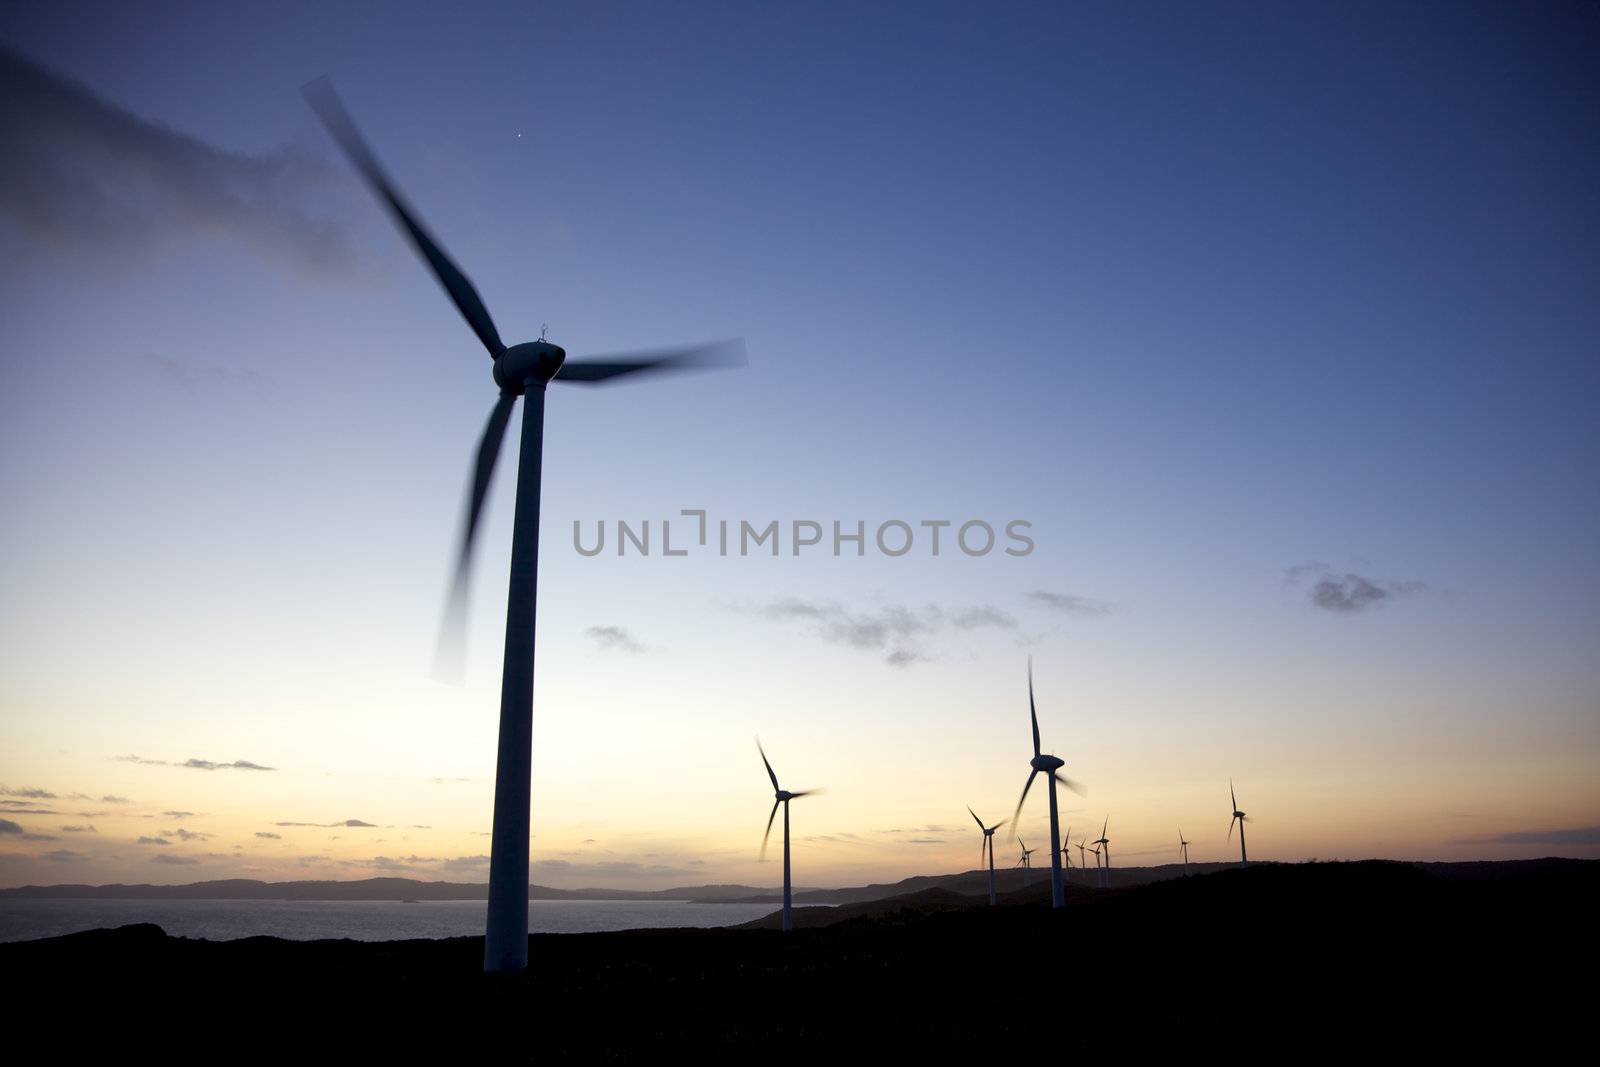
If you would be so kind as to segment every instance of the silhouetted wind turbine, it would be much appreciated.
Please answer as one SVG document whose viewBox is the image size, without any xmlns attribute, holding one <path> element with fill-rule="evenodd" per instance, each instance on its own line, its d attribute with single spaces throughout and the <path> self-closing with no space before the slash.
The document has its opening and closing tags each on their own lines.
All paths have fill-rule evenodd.
<svg viewBox="0 0 1600 1067">
<path fill-rule="evenodd" d="M 1087 872 L 1087 862 L 1085 853 L 1086 849 L 1085 844 L 1086 840 L 1086 834 L 1075 847 L 1080 851 L 1080 868 Z"/>
<path fill-rule="evenodd" d="M 763 839 L 760 857 L 763 862 L 772 825 L 781 803 L 785 815 L 783 843 L 784 851 L 784 872 L 782 928 L 785 932 L 793 929 L 789 819 L 789 800 L 819 792 L 817 789 L 791 792 L 783 790 L 779 784 L 778 779 L 758 740 L 758 747 L 775 791 L 775 801 Z"/>
<path fill-rule="evenodd" d="M 1097 842 L 1095 846 L 1091 851 L 1096 857 L 1096 884 L 1103 888 L 1104 884 L 1104 879 L 1101 862 L 1101 849 Z"/>
<path fill-rule="evenodd" d="M 969 812 L 977 823 L 984 836 L 980 844 L 980 866 L 986 851 L 988 858 L 989 892 L 991 907 L 997 904 L 995 884 L 995 875 L 993 845 L 993 836 L 996 830 L 1005 824 L 1005 820 L 990 827 L 986 827 L 969 806 Z"/>
<path fill-rule="evenodd" d="M 1244 812 L 1239 810 L 1233 784 L 1230 778 L 1230 795 L 1233 806 L 1233 810 L 1228 833 L 1230 840 L 1234 824 L 1238 824 L 1241 841 L 1241 867 L 1248 867 L 1248 862 L 1246 848 L 1244 823 L 1250 821 Z"/>
<path fill-rule="evenodd" d="M 487 971 L 521 970 L 527 966 L 531 739 L 540 490 L 545 386 L 552 381 L 590 385 L 612 382 L 626 376 L 703 366 L 742 364 L 744 351 L 740 342 L 610 356 L 567 363 L 565 349 L 542 340 L 506 347 L 474 286 L 428 232 L 398 192 L 355 127 L 326 77 L 306 85 L 302 91 L 329 131 L 420 254 L 493 360 L 492 377 L 500 393 L 478 446 L 473 479 L 440 646 L 443 661 L 461 645 L 473 545 L 490 480 L 517 396 L 525 396 L 507 607 L 484 965 Z"/>
<path fill-rule="evenodd" d="M 1183 837 L 1180 826 L 1178 831 L 1184 871 L 1186 877 L 1188 873 L 1187 868 L 1189 860 L 1188 857 L 1188 847 L 1189 843 Z"/>
<path fill-rule="evenodd" d="M 1012 820 L 1016 824 L 1029 789 L 1036 776 L 1043 772 L 1049 779 L 1049 808 L 1051 841 L 1059 840 L 1059 828 L 1056 783 L 1059 782 L 1081 795 L 1085 792 L 1081 785 L 1062 776 L 1059 772 L 1066 764 L 1056 756 L 1042 753 L 1039 727 L 1034 699 L 1030 656 L 1028 664 L 1029 697 L 1034 756 L 1030 762 L 1032 769 L 1025 784 Z M 1053 847 L 1051 853 L 1052 875 L 1052 906 L 1060 909 L 1064 903 L 1060 854 Z"/>
<path fill-rule="evenodd" d="M 1070 881 L 1070 872 L 1071 868 L 1070 857 L 1070 837 L 1071 829 L 1070 825 L 1063 836 L 1060 851 L 1064 858 L 1065 877 Z"/>
<path fill-rule="evenodd" d="M 1104 850 L 1104 867 L 1101 876 L 1103 886 L 1109 888 L 1109 874 L 1111 867 L 1109 855 L 1109 841 L 1105 832 L 1109 817 L 1108 815 L 1103 826 L 1102 835 L 1095 843 Z"/>
<path fill-rule="evenodd" d="M 1027 848 L 1024 842 L 1018 836 L 1017 840 L 1022 853 L 1017 865 L 1023 869 L 1023 885 L 1025 888 L 1028 884 L 1028 873 L 1031 868 L 1030 859 L 1031 854 L 1036 850 Z"/>
</svg>

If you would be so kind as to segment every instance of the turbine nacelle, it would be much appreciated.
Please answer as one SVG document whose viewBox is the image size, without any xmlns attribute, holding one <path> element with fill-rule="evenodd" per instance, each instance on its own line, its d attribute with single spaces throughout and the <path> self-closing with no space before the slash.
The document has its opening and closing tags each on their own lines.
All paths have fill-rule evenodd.
<svg viewBox="0 0 1600 1067">
<path fill-rule="evenodd" d="M 797 794 L 784 790 L 778 790 L 775 794 L 776 801 L 785 802 L 794 798 Z"/>
<path fill-rule="evenodd" d="M 1040 754 L 1032 758 L 1030 764 L 1034 770 L 1048 774 L 1065 767 L 1065 761 L 1051 754 Z"/>
<path fill-rule="evenodd" d="M 565 349 L 542 340 L 515 345 L 506 349 L 496 358 L 493 367 L 493 376 L 502 393 L 510 395 L 521 395 L 530 383 L 546 384 L 559 373 L 566 359 Z"/>
</svg>

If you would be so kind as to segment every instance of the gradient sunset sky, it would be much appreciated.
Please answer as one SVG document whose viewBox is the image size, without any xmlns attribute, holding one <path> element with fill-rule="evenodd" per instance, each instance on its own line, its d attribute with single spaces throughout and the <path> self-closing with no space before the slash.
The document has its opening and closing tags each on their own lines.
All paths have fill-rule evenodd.
<svg viewBox="0 0 1600 1067">
<path fill-rule="evenodd" d="M 772 797 L 753 740 L 759 734 L 787 788 L 826 787 L 794 805 L 796 884 L 851 884 L 976 867 L 979 839 L 965 805 L 991 822 L 1010 815 L 1028 768 L 1026 660 L 1033 656 L 1043 740 L 1089 794 L 1063 797 L 1074 836 L 1106 819 L 1117 863 L 1174 862 L 1180 825 L 1196 860 L 1228 859 L 1229 777 L 1249 815 L 1252 859 L 1600 857 L 1600 227 L 1597 222 L 1600 9 L 1592 4 L 1087 5 L 609 4 L 54 4 L 0 8 L 0 502 L 0 884 L 370 877 L 485 880 L 516 437 L 510 434 L 481 539 L 465 685 L 439 684 L 429 671 L 472 450 L 496 394 L 481 347 L 317 124 L 298 87 L 327 73 L 395 178 L 483 294 L 508 342 L 548 335 L 575 356 L 742 335 L 747 370 L 548 395 L 534 739 L 532 880 L 554 886 L 778 883 L 780 866 L 755 860 Z M 688 545 L 692 510 L 782 530 L 781 554 L 660 556 L 660 522 Z M 929 553 L 923 520 L 978 520 L 1003 532 L 990 554 Z M 871 531 L 896 518 L 917 529 L 912 552 L 884 556 Z M 652 555 L 615 554 L 616 520 L 653 527 Z M 868 529 L 866 554 L 831 554 L 833 521 Z M 1021 835 L 1048 849 L 1044 797 L 1034 791 Z M 794 556 L 789 524 L 808 518 L 831 536 Z M 604 519 L 609 550 L 588 559 L 572 543 Z M 1009 521 L 1030 522 L 1031 555 L 1004 554 Z"/>
</svg>

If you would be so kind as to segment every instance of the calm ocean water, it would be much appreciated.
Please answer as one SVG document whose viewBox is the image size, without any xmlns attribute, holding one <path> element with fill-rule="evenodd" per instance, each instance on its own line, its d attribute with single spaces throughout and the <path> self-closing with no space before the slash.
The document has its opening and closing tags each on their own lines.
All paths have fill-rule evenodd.
<svg viewBox="0 0 1600 1067">
<path fill-rule="evenodd" d="M 483 901 L 424 901 L 410 904 L 390 901 L 91 900 L 0 900 L 0 942 L 25 940 L 144 922 L 159 924 L 169 935 L 219 940 L 264 935 L 297 940 L 349 938 L 362 941 L 482 936 L 487 904 Z M 530 928 L 537 933 L 575 933 L 647 928 L 728 926 L 758 918 L 777 910 L 773 904 L 730 904 L 671 901 L 530 901 Z"/>
</svg>

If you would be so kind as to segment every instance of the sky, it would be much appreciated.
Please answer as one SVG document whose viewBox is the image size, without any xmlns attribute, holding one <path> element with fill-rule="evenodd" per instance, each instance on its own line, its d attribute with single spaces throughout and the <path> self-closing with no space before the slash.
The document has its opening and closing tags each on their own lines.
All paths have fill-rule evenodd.
<svg viewBox="0 0 1600 1067">
<path fill-rule="evenodd" d="M 1029 767 L 1028 658 L 1044 741 L 1088 795 L 1063 794 L 1063 830 L 1108 829 L 1114 862 L 1175 862 L 1180 826 L 1197 861 L 1227 859 L 1231 777 L 1257 859 L 1600 857 L 1600 360 L 1596 9 L 1592 4 L 1093 5 L 595 4 L 57 4 L 0 10 L 0 502 L 0 885 L 403 876 L 476 882 L 486 878 L 517 435 L 509 434 L 477 555 L 464 682 L 444 685 L 430 671 L 472 451 L 497 393 L 481 347 L 318 124 L 298 88 L 326 73 L 397 182 L 481 292 L 508 343 L 547 335 L 575 357 L 742 336 L 748 368 L 592 390 L 551 386 L 546 410 L 533 764 L 532 880 L 561 887 L 778 883 L 779 865 L 757 859 L 772 794 L 755 747 L 758 734 L 787 789 L 825 788 L 793 805 L 795 882 L 837 886 L 976 867 L 980 840 L 966 805 L 991 823 L 1011 815 Z M 1036 787 L 1017 826 L 1028 845 L 1048 845 L 1045 798 Z M 617 522 L 652 528 L 651 553 L 617 552 Z M 995 547 L 968 555 L 954 539 L 969 521 L 994 528 Z M 740 553 L 739 530 L 777 521 L 779 539 Z M 794 550 L 796 521 L 817 522 L 823 541 Z"/>
</svg>

